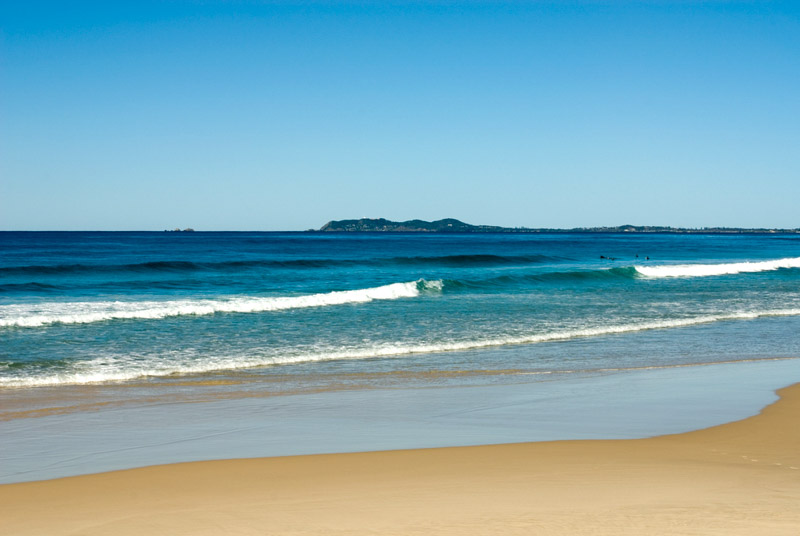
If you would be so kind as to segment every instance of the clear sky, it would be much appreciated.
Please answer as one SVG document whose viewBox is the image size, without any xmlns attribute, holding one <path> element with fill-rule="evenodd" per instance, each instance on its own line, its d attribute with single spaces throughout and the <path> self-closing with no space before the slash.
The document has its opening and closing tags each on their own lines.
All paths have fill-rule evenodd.
<svg viewBox="0 0 800 536">
<path fill-rule="evenodd" d="M 48 2 L 30 0 L 0 4 L 0 229 L 109 230 L 193 227 L 199 230 L 305 230 L 335 219 L 369 217 L 437 219 L 451 216 L 475 224 L 540 227 L 567 227 L 630 224 L 687 226 L 800 227 L 800 2 L 384 2 L 148 1 Z"/>
</svg>

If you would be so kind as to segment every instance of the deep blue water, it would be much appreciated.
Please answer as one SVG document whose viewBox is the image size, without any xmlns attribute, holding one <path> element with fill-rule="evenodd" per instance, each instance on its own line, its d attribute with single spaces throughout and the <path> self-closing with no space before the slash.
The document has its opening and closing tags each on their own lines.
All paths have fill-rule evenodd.
<svg viewBox="0 0 800 536">
<path fill-rule="evenodd" d="M 800 235 L 483 234 L 455 235 L 407 234 L 0 232 L 0 387 L 24 387 L 134 380 L 161 380 L 195 374 L 315 374 L 332 368 L 357 374 L 415 371 L 511 371 L 532 373 L 680 365 L 687 363 L 800 355 Z"/>
</svg>

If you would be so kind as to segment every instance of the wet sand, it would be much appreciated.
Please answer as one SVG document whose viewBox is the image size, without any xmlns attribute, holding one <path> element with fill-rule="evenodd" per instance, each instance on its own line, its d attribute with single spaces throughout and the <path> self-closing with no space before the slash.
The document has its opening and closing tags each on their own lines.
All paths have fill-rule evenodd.
<svg viewBox="0 0 800 536">
<path fill-rule="evenodd" d="M 184 463 L 43 481 L 0 486 L 3 534 L 299 534 L 796 534 L 800 521 L 800 384 L 780 390 L 780 400 L 755 417 L 698 431 L 646 439 L 569 441 Z"/>
</svg>

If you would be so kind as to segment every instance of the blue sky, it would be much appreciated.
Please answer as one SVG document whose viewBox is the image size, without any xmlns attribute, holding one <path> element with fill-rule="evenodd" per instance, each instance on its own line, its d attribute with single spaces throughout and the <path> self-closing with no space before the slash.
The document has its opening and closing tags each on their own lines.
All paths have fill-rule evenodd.
<svg viewBox="0 0 800 536">
<path fill-rule="evenodd" d="M 33 0 L 0 5 L 0 229 L 107 229 L 300 230 L 319 227 L 330 219 L 370 217 L 438 219 L 451 216 L 475 224 L 540 227 L 566 227 L 635 224 L 687 226 L 800 227 L 800 3 L 789 2 L 45 2 Z"/>
</svg>

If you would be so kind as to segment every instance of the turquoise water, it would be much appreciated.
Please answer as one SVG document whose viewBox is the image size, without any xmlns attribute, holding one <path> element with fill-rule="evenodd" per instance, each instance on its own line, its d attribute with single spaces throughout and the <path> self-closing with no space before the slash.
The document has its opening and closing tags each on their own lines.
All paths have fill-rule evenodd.
<svg viewBox="0 0 800 536">
<path fill-rule="evenodd" d="M 166 382 L 204 377 L 266 380 L 280 375 L 280 389 L 325 383 L 326 374 L 338 374 L 336 382 L 362 386 L 383 382 L 472 382 L 507 376 L 655 367 L 800 355 L 800 235 L 471 234 L 467 235 L 269 233 L 24 233 L 0 232 L 0 388 L 10 389 L 134 382 Z"/>
</svg>

